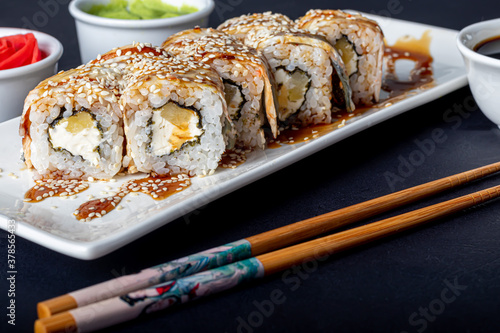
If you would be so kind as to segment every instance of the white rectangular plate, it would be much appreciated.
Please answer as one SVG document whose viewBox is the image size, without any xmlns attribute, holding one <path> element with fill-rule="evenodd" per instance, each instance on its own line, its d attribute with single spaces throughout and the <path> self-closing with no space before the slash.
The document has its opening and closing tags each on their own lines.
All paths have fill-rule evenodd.
<svg viewBox="0 0 500 333">
<path fill-rule="evenodd" d="M 406 111 L 426 103 L 466 85 L 466 74 L 462 59 L 455 45 L 457 31 L 365 14 L 378 21 L 384 32 L 387 41 L 390 46 L 400 37 L 408 35 L 420 38 L 425 31 L 430 30 L 432 39 L 430 49 L 433 60 L 435 86 L 417 93 L 386 108 L 370 111 L 352 119 L 344 126 L 318 138 L 301 143 L 250 153 L 246 162 L 234 169 L 218 169 L 214 175 L 202 178 L 193 178 L 191 187 L 163 201 L 156 201 L 143 193 L 136 197 L 128 197 L 122 201 L 123 210 L 115 210 L 101 218 L 84 223 L 77 220 L 72 214 L 82 203 L 88 200 L 88 196 L 103 197 L 102 193 L 118 188 L 128 177 L 118 178 L 116 182 L 105 182 L 92 183 L 89 189 L 79 194 L 74 199 L 50 198 L 40 203 L 32 204 L 23 201 L 24 193 L 34 185 L 31 172 L 24 169 L 20 159 L 21 141 L 18 135 L 19 118 L 0 124 L 2 158 L 0 164 L 0 228 L 7 229 L 10 221 L 15 220 L 16 234 L 41 245 L 67 255 L 82 259 L 94 259 L 113 251 L 181 216 L 231 192 L 363 130 Z"/>
</svg>

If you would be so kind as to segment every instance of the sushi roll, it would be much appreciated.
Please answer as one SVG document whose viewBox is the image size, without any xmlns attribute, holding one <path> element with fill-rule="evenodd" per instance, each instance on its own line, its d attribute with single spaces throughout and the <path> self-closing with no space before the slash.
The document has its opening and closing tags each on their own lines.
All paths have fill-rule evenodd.
<svg viewBox="0 0 500 333">
<path fill-rule="evenodd" d="M 40 83 L 26 98 L 19 132 L 23 139 L 23 154 L 27 166 L 36 170 L 35 178 L 85 179 L 91 177 L 98 179 L 109 179 L 124 169 L 130 173 L 142 172 L 160 175 L 183 173 L 202 176 L 212 173 L 217 167 L 226 147 L 228 132 L 232 130 L 224 97 L 222 80 L 210 66 L 192 61 L 182 61 L 169 55 L 161 49 L 142 44 L 136 44 L 115 49 L 75 69 L 60 73 Z"/>
<path fill-rule="evenodd" d="M 78 68 L 60 73 L 40 83 L 26 98 L 20 125 L 20 134 L 22 138 L 24 160 L 28 168 L 35 169 L 35 179 L 48 179 L 52 178 L 71 179 L 79 179 L 90 177 L 101 179 L 110 179 L 121 170 L 124 138 L 120 107 L 117 102 L 118 98 L 113 88 L 104 86 L 92 77 L 92 69 L 88 66 L 82 66 Z"/>
<path fill-rule="evenodd" d="M 124 79 L 126 83 L 120 97 L 120 104 L 123 111 L 124 131 L 126 139 L 126 154 L 123 160 L 123 165 L 130 173 L 139 172 L 151 173 L 159 175 L 186 173 L 192 176 L 205 176 L 214 172 L 226 148 L 227 134 L 231 129 L 231 123 L 228 117 L 222 81 L 215 71 L 208 65 L 190 60 L 177 58 L 169 55 L 161 49 L 141 44 L 124 47 L 105 55 L 95 64 L 105 68 L 122 68 L 127 73 Z"/>
<path fill-rule="evenodd" d="M 162 45 L 164 50 L 176 56 L 190 58 L 209 65 L 221 76 L 224 84 L 224 91 L 229 115 L 235 128 L 234 136 L 235 146 L 243 148 L 266 148 L 266 139 L 264 133 L 264 127 L 267 123 L 273 135 L 277 135 L 276 105 L 274 90 L 269 77 L 268 68 L 263 58 L 258 54 L 256 50 L 248 47 L 228 34 L 209 28 L 196 28 L 180 32 L 168 38 Z"/>
<path fill-rule="evenodd" d="M 342 109 L 349 111 L 354 110 L 349 81 L 344 65 L 340 56 L 330 43 L 320 36 L 311 34 L 307 31 L 294 28 L 294 22 L 284 15 L 267 12 L 241 16 L 228 20 L 217 28 L 242 40 L 246 44 L 261 52 L 267 60 L 273 72 L 276 84 L 279 108 L 278 117 L 281 123 L 303 126 L 322 123 L 330 123 L 332 119 L 332 112 Z"/>
<path fill-rule="evenodd" d="M 358 14 L 352 14 L 339 10 L 310 10 L 302 17 L 297 20 L 296 27 L 315 33 L 323 34 L 326 38 L 340 53 L 346 68 L 353 94 L 353 103 L 370 105 L 378 101 L 382 83 L 382 72 L 384 49 L 384 38 L 382 30 L 376 22 Z"/>
</svg>

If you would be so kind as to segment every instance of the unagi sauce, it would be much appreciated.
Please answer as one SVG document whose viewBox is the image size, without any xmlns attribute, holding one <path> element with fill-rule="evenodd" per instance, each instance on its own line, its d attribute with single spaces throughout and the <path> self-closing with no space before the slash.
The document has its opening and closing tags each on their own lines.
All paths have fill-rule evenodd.
<svg viewBox="0 0 500 333">
<path fill-rule="evenodd" d="M 69 197 L 77 194 L 89 188 L 89 184 L 83 181 L 79 180 L 65 180 L 47 179 L 45 180 L 39 180 L 35 181 L 35 185 L 26 192 L 24 198 L 24 202 L 39 202 L 44 200 L 50 197 Z"/>
<path fill-rule="evenodd" d="M 119 189 L 117 193 L 106 198 L 95 199 L 84 203 L 73 213 L 78 220 L 90 221 L 95 218 L 101 217 L 108 213 L 118 206 L 122 199 L 127 195 L 134 192 L 147 194 L 156 200 L 162 200 L 174 194 L 181 192 L 191 185 L 190 177 L 186 175 L 183 174 L 175 176 L 167 176 L 157 177 L 151 176 L 144 178 L 130 180 L 124 183 Z"/>
<path fill-rule="evenodd" d="M 229 150 L 225 150 L 227 151 L 223 154 L 221 159 L 219 163 L 219 167 L 224 168 L 233 169 L 242 164 L 246 161 L 246 155 L 251 152 L 251 150 L 243 149 L 231 149 Z"/>
<path fill-rule="evenodd" d="M 131 193 L 144 193 L 156 200 L 162 200 L 174 194 L 181 192 L 191 185 L 190 177 L 186 175 L 183 174 L 174 176 L 150 176 L 143 178 L 129 180 L 122 185 L 113 195 L 88 201 L 82 204 L 74 213 L 75 217 L 79 220 L 86 221 L 101 217 L 118 207 L 123 198 Z M 81 180 L 57 180 L 50 179 L 36 181 L 36 185 L 26 192 L 24 202 L 39 202 L 51 197 L 62 196 L 70 197 L 79 193 L 89 188 L 89 182 Z"/>
</svg>

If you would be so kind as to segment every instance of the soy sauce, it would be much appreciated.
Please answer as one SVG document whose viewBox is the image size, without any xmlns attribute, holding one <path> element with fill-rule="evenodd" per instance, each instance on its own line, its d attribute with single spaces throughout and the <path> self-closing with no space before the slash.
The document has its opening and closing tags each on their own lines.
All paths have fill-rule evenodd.
<svg viewBox="0 0 500 333">
<path fill-rule="evenodd" d="M 494 36 L 479 43 L 474 47 L 474 51 L 492 58 L 500 59 L 500 36 Z"/>
</svg>

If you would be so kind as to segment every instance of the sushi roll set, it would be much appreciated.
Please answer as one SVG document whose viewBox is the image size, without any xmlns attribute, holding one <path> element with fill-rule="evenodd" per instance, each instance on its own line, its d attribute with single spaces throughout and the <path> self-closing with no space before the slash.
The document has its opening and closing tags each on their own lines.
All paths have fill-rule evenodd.
<svg viewBox="0 0 500 333">
<path fill-rule="evenodd" d="M 35 179 L 88 179 L 109 179 L 121 172 L 143 172 L 161 176 L 184 173 L 194 176 L 210 175 L 216 170 L 225 150 L 233 148 L 266 149 L 266 135 L 276 137 L 280 130 L 288 126 L 297 127 L 334 122 L 338 110 L 353 111 L 358 104 L 372 104 L 378 100 L 381 83 L 383 47 L 383 34 L 376 23 L 361 16 L 330 10 L 315 10 L 294 21 L 282 14 L 263 13 L 239 16 L 228 20 L 215 29 L 195 27 L 168 37 L 160 47 L 140 43 L 116 48 L 77 68 L 61 72 L 42 82 L 27 95 L 20 126 L 24 159 L 28 168 L 35 170 Z"/>
</svg>

